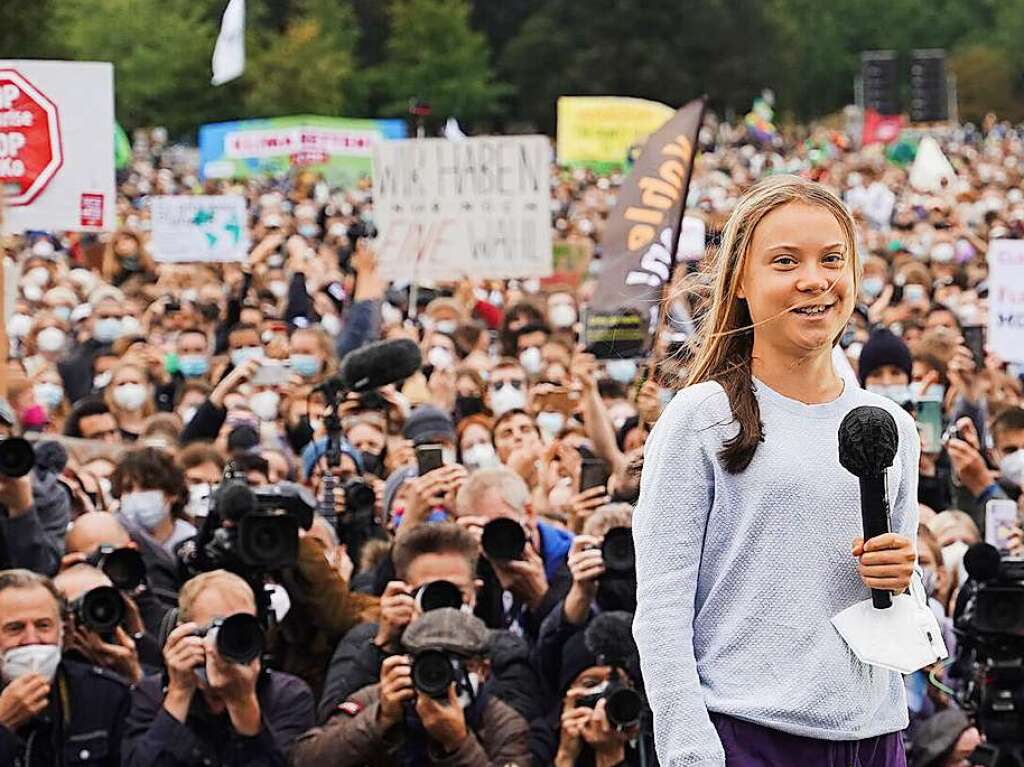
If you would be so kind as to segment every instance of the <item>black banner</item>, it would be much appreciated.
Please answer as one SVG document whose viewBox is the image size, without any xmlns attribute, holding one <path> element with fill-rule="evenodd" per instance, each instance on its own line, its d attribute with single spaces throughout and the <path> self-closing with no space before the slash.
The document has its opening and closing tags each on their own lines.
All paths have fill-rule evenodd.
<svg viewBox="0 0 1024 767">
<path fill-rule="evenodd" d="M 585 342 L 589 351 L 601 358 L 640 357 L 649 349 L 659 319 L 659 307 L 663 286 L 670 281 L 673 271 L 685 204 L 705 102 L 701 97 L 685 105 L 664 125 L 649 137 L 630 175 L 619 190 L 616 205 L 609 218 L 602 241 L 601 268 L 595 292 L 586 314 Z"/>
</svg>

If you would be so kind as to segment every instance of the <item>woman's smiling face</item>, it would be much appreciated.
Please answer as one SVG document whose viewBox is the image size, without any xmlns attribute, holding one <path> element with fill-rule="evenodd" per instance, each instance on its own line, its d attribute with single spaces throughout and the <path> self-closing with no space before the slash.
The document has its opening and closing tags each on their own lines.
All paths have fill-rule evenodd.
<svg viewBox="0 0 1024 767">
<path fill-rule="evenodd" d="M 834 215 L 826 208 L 801 202 L 792 202 L 775 209 L 762 218 L 752 235 L 737 295 L 746 300 L 755 330 L 755 336 L 769 347 L 796 356 L 831 345 L 850 319 L 855 302 L 853 254 L 842 227 Z"/>
</svg>

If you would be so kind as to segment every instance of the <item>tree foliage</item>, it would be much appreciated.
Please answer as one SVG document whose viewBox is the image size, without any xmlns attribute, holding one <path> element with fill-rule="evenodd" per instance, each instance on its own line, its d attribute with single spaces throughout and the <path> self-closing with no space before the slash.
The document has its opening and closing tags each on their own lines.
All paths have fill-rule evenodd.
<svg viewBox="0 0 1024 767">
<path fill-rule="evenodd" d="M 484 119 L 495 114 L 506 88 L 494 81 L 485 36 L 471 28 L 469 22 L 470 5 L 466 0 L 395 0 L 391 7 L 391 33 L 387 43 L 385 60 L 372 72 L 372 79 L 381 96 L 381 113 L 387 115 L 405 115 L 411 98 L 429 102 L 435 114 L 441 117 L 454 116 L 468 120 Z"/>
</svg>

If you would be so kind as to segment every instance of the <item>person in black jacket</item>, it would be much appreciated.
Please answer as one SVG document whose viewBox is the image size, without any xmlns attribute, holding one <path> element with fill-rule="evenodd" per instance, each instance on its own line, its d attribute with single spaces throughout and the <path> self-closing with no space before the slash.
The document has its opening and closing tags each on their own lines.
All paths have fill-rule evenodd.
<svg viewBox="0 0 1024 767">
<path fill-rule="evenodd" d="M 123 727 L 130 704 L 128 683 L 119 676 L 100 668 L 62 658 L 61 647 L 62 636 L 61 599 L 53 584 L 45 577 L 26 570 L 0 571 L 0 650 L 3 684 L 0 694 L 0 764 L 27 767 L 119 767 Z"/>
<path fill-rule="evenodd" d="M 285 765 L 293 740 L 313 724 L 314 699 L 308 687 L 296 677 L 262 668 L 260 657 L 243 664 L 227 660 L 218 653 L 213 635 L 197 636 L 196 629 L 209 628 L 214 621 L 238 613 L 256 614 L 255 598 L 248 584 L 238 576 L 219 569 L 196 576 L 184 585 L 179 596 L 179 623 L 169 634 L 163 648 L 167 674 L 147 676 L 132 693 L 132 710 L 126 726 L 123 767 L 159 767 L 192 764 L 267 767 Z"/>
</svg>

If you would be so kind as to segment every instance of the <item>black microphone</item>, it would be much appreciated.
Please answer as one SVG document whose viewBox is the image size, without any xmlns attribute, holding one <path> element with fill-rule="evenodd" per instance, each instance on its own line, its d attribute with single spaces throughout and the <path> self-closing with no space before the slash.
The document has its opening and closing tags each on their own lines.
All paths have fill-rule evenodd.
<svg viewBox="0 0 1024 767">
<path fill-rule="evenodd" d="M 839 460 L 842 466 L 859 478 L 864 541 L 889 532 L 889 513 L 890 509 L 884 471 L 893 464 L 899 441 L 898 430 L 893 416 L 884 408 L 873 406 L 860 406 L 847 413 L 838 430 Z M 872 601 L 875 608 L 888 608 L 892 604 L 890 591 L 871 589 Z"/>
<path fill-rule="evenodd" d="M 994 580 L 1000 575 L 1001 555 L 996 547 L 984 542 L 973 544 L 965 553 L 963 559 L 964 568 L 972 580 L 982 582 Z"/>
<path fill-rule="evenodd" d="M 344 391 L 361 393 L 403 380 L 418 371 L 422 365 L 422 357 L 418 345 L 410 339 L 404 338 L 376 342 L 351 351 L 342 359 L 339 375 L 318 386 L 316 390 L 324 391 L 329 394 Z"/>
<path fill-rule="evenodd" d="M 221 484 L 214 496 L 214 506 L 221 519 L 236 522 L 248 513 L 254 511 L 257 506 L 256 496 L 244 482 L 238 481 L 228 481 Z"/>
</svg>

